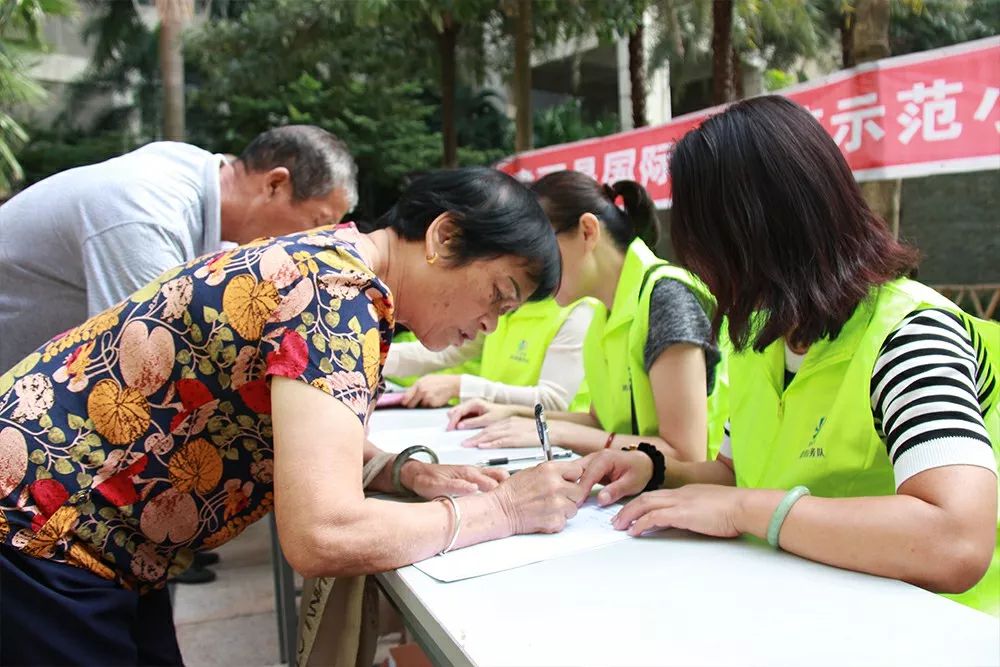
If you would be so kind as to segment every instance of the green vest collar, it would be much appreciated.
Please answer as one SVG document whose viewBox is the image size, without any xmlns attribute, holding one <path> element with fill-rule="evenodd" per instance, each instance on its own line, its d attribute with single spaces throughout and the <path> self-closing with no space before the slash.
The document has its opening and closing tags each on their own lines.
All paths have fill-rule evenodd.
<svg viewBox="0 0 1000 667">
<path fill-rule="evenodd" d="M 627 249 L 611 308 L 604 331 L 605 337 L 621 326 L 629 325 L 635 317 L 639 301 L 638 291 L 643 277 L 650 266 L 663 262 L 648 247 L 641 239 L 636 238 Z"/>
<path fill-rule="evenodd" d="M 795 384 L 797 378 L 805 378 L 829 366 L 851 358 L 871 324 L 880 290 L 876 288 L 869 293 L 868 297 L 857 306 L 835 340 L 824 338 L 812 344 L 807 351 L 802 364 L 791 383 Z M 764 349 L 763 358 L 767 368 L 767 377 L 779 398 L 784 392 L 785 355 L 784 357 L 785 342 L 784 338 L 779 338 Z"/>
</svg>

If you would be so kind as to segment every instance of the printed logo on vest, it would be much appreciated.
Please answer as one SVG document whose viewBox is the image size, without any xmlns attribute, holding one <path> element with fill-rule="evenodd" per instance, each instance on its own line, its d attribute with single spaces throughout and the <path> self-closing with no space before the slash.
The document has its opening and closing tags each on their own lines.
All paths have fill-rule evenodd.
<svg viewBox="0 0 1000 667">
<path fill-rule="evenodd" d="M 521 363 L 528 363 L 529 361 L 527 351 L 527 346 L 528 344 L 527 340 L 522 339 L 519 343 L 516 351 L 511 355 L 510 360 Z"/>
<path fill-rule="evenodd" d="M 801 452 L 799 456 L 800 459 L 807 458 L 825 458 L 824 448 L 815 446 L 815 442 L 825 421 L 825 417 L 821 417 L 818 422 L 814 430 L 814 432 L 808 444 Z"/>
</svg>

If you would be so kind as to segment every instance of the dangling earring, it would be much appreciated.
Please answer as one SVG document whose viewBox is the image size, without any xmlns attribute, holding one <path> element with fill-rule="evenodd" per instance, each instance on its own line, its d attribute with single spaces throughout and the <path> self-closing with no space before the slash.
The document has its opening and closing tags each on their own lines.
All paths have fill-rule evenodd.
<svg viewBox="0 0 1000 667">
<path fill-rule="evenodd" d="M 438 253 L 436 252 L 431 256 L 426 258 L 427 263 L 431 265 L 435 264 L 438 258 Z"/>
</svg>

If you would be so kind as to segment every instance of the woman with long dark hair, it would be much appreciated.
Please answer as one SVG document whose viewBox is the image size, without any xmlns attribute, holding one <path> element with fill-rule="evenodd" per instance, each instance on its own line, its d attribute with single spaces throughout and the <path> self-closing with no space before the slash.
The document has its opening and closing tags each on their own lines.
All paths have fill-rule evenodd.
<svg viewBox="0 0 1000 667">
<path fill-rule="evenodd" d="M 975 319 L 932 290 L 907 278 L 916 263 L 916 251 L 897 241 L 867 205 L 839 148 L 808 111 L 783 97 L 769 96 L 738 102 L 685 135 L 672 157 L 673 195 L 672 239 L 680 259 L 706 281 L 719 302 L 712 327 L 718 332 L 725 318 L 737 353 L 729 361 L 729 420 L 726 438 L 716 461 L 697 463 L 651 457 L 641 452 L 606 452 L 587 458 L 583 486 L 607 482 L 598 499 L 605 504 L 653 486 L 658 488 L 631 501 L 613 520 L 616 527 L 637 534 L 674 526 L 716 536 L 754 535 L 801 556 L 845 568 L 900 579 L 938 592 L 960 594 L 958 600 L 993 613 L 998 613 L 997 509 L 998 384 L 996 373 L 1000 340 L 996 323 Z"/>
</svg>

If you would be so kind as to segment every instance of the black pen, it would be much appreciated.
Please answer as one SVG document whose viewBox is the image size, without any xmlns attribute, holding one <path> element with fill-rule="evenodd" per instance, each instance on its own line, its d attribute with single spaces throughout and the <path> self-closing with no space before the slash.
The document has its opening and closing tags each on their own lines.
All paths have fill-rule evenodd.
<svg viewBox="0 0 1000 667">
<path fill-rule="evenodd" d="M 543 456 L 530 456 L 526 457 L 517 457 L 511 458 L 507 457 L 495 458 L 481 462 L 476 465 L 483 466 L 489 466 L 504 465 L 527 461 L 544 461 L 547 459 Z M 571 451 L 558 454 L 554 454 L 551 460 L 568 458 L 572 455 Z"/>
<path fill-rule="evenodd" d="M 552 458 L 551 447 L 549 437 L 547 422 L 545 416 L 544 409 L 541 403 L 535 405 L 534 411 L 536 427 L 541 444 L 545 459 L 551 462 Z"/>
</svg>

